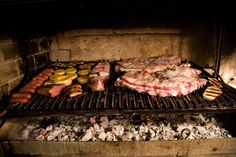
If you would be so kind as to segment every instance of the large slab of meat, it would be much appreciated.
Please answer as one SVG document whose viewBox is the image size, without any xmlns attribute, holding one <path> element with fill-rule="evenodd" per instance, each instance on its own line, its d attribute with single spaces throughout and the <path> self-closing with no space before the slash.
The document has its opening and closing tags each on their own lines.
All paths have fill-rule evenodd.
<svg viewBox="0 0 236 157">
<path fill-rule="evenodd" d="M 202 71 L 196 69 L 190 68 L 190 65 L 186 64 L 179 64 L 181 65 L 176 65 L 172 68 L 170 69 L 168 68 L 163 71 L 158 71 L 154 73 L 151 73 L 143 69 L 144 70 L 138 71 L 131 71 L 127 72 L 122 76 L 116 80 L 115 85 L 120 86 L 125 86 L 129 88 L 137 91 L 141 93 L 147 93 L 151 95 L 159 95 L 163 97 L 170 96 L 177 96 L 186 95 L 198 89 L 206 84 L 207 80 L 205 79 L 199 78 L 198 76 L 201 72 Z"/>
</svg>

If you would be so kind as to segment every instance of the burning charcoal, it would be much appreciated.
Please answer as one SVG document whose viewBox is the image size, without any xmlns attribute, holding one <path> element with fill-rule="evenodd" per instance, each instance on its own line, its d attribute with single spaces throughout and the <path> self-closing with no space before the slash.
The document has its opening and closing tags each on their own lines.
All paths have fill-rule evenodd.
<svg viewBox="0 0 236 157">
<path fill-rule="evenodd" d="M 79 132 L 81 128 L 80 126 L 73 126 L 72 130 L 75 132 Z"/>
<path fill-rule="evenodd" d="M 85 134 L 82 138 L 81 141 L 89 141 L 92 137 L 92 132 L 89 128 L 89 130 L 87 130 Z"/>
<path fill-rule="evenodd" d="M 54 126 L 50 125 L 46 127 L 46 131 L 50 131 L 54 128 L 52 127 Z"/>
<path fill-rule="evenodd" d="M 101 141 L 105 141 L 106 137 L 106 133 L 105 132 L 101 132 L 98 137 Z"/>
<path fill-rule="evenodd" d="M 100 124 L 101 126 L 105 128 L 108 127 L 109 123 L 108 118 L 107 116 L 104 116 L 100 118 L 101 123 Z"/>
<path fill-rule="evenodd" d="M 113 134 L 117 135 L 118 136 L 122 136 L 124 132 L 124 127 L 121 125 L 116 125 L 115 126 L 114 125 L 112 130 Z"/>
<path fill-rule="evenodd" d="M 94 136 L 92 136 L 92 141 L 98 141 L 96 137 Z"/>
<path fill-rule="evenodd" d="M 142 123 L 141 116 L 139 115 L 134 115 L 132 121 L 133 124 L 136 125 L 141 125 Z"/>
<path fill-rule="evenodd" d="M 44 136 L 42 135 L 37 136 L 35 139 L 41 141 L 45 140 L 44 139 Z"/>
<path fill-rule="evenodd" d="M 94 124 L 95 122 L 96 124 L 96 116 L 90 117 L 90 121 L 89 119 L 90 123 Z"/>
<path fill-rule="evenodd" d="M 190 136 L 191 132 L 190 129 L 186 128 L 181 131 L 181 135 L 182 139 L 186 139 Z"/>
<path fill-rule="evenodd" d="M 25 128 L 21 131 L 21 136 L 25 139 L 57 141 L 73 141 L 77 140 L 82 141 L 127 141 L 136 140 L 134 141 L 143 140 L 170 140 L 187 139 L 214 138 L 231 137 L 231 135 L 223 128 L 221 123 L 213 117 L 215 115 L 191 114 L 180 114 L 182 115 L 152 116 L 142 116 L 138 115 L 132 116 L 104 116 L 100 117 L 96 116 L 97 123 L 93 121 L 93 124 L 91 124 L 91 117 L 77 116 L 64 116 L 48 118 L 49 117 L 39 118 L 36 120 L 32 120 L 24 124 Z M 57 119 L 56 123 L 50 124 L 54 121 L 49 120 Z M 47 122 L 43 125 L 42 127 L 42 122 Z M 92 115 L 93 119 L 96 117 Z M 110 121 L 107 121 L 109 117 Z M 133 121 L 136 119 L 136 122 Z"/>
<path fill-rule="evenodd" d="M 50 132 L 49 133 L 47 137 L 48 142 L 49 141 L 53 140 L 56 136 L 58 136 L 59 133 L 60 135 L 60 131 L 58 130 L 53 130 Z"/>
<path fill-rule="evenodd" d="M 201 114 L 199 114 L 199 116 L 200 120 L 206 123 L 207 122 L 209 122 L 209 119 L 208 119 Z"/>
<path fill-rule="evenodd" d="M 41 135 L 46 136 L 48 133 L 48 131 L 44 129 L 41 129 L 40 133 L 39 131 L 39 135 Z"/>
<path fill-rule="evenodd" d="M 107 132 L 106 135 L 106 141 L 113 141 L 113 136 L 114 136 L 111 132 Z"/>
<path fill-rule="evenodd" d="M 68 135 L 66 135 L 60 139 L 63 141 L 69 141 L 69 139 Z"/>
<path fill-rule="evenodd" d="M 40 127 L 45 128 L 49 125 L 52 125 L 57 122 L 57 118 L 56 117 L 52 117 L 50 118 L 44 117 L 42 121 L 39 123 Z"/>
<path fill-rule="evenodd" d="M 71 138 L 70 141 L 72 141 L 72 142 L 76 140 L 75 138 Z"/>
<path fill-rule="evenodd" d="M 116 119 L 112 119 L 109 123 L 110 127 L 111 126 L 118 124 L 118 120 Z"/>
<path fill-rule="evenodd" d="M 132 139 L 133 135 L 133 133 L 132 132 L 128 132 L 127 134 L 127 138 L 130 139 Z"/>
</svg>

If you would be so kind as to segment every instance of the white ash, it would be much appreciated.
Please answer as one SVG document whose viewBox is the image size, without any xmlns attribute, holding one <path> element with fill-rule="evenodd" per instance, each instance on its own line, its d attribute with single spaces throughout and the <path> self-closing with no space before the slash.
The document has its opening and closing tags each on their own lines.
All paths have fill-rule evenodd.
<svg viewBox="0 0 236 157">
<path fill-rule="evenodd" d="M 223 123 L 218 120 L 214 115 L 192 114 L 185 115 L 181 114 L 175 115 L 156 115 L 148 116 L 144 115 L 138 116 L 93 116 L 89 117 L 83 116 L 59 116 L 40 118 L 26 122 L 22 131 L 21 132 L 21 138 L 24 140 L 33 140 L 56 141 L 136 141 L 159 140 L 172 140 L 195 139 L 224 138 L 231 137 L 228 131 L 223 128 Z"/>
</svg>

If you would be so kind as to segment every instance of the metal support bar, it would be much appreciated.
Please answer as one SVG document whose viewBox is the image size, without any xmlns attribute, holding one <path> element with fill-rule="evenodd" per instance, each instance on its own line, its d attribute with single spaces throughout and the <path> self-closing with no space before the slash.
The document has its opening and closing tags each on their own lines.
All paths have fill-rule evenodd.
<svg viewBox="0 0 236 157">
<path fill-rule="evenodd" d="M 217 40 L 218 38 L 217 43 L 216 55 L 215 62 L 215 69 L 218 74 L 220 69 L 221 56 L 223 48 L 224 40 L 225 35 L 226 25 L 225 21 L 221 21 L 219 30 L 219 34 L 217 36 Z M 215 76 L 216 77 L 217 77 L 216 73 Z"/>
</svg>

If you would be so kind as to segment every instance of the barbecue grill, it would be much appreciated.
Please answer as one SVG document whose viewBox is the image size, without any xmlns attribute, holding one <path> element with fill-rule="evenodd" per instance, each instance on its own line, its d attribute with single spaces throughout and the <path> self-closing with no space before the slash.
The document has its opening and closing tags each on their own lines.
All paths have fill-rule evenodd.
<svg viewBox="0 0 236 157">
<path fill-rule="evenodd" d="M 111 77 L 108 81 L 106 87 L 104 91 L 94 92 L 86 85 L 84 88 L 86 92 L 81 96 L 70 98 L 65 94 L 62 93 L 61 95 L 54 98 L 37 94 L 35 94 L 31 100 L 26 104 L 14 104 L 9 106 L 9 116 L 11 117 L 28 115 L 32 116 L 34 115 L 58 113 L 66 113 L 87 114 L 91 115 L 99 112 L 99 114 L 119 114 L 142 113 L 156 113 L 158 114 L 163 113 L 167 113 L 210 112 L 235 112 L 236 106 L 235 107 L 236 98 L 236 94 L 235 89 L 225 84 L 223 88 L 222 87 L 223 94 L 214 101 L 209 101 L 204 99 L 202 95 L 204 91 L 209 85 L 209 84 L 204 87 L 197 90 L 185 96 L 169 97 L 152 96 L 147 94 L 141 93 L 136 92 L 126 88 L 118 87 L 114 86 L 114 82 L 118 76 L 115 72 L 115 62 L 112 63 Z M 202 71 L 201 78 L 214 77 L 208 73 L 202 68 L 196 64 L 191 61 L 192 66 L 201 70 Z M 29 76 L 25 80 L 26 84 L 33 76 Z M 33 72 L 34 75 L 36 72 Z"/>
<path fill-rule="evenodd" d="M 110 37 L 117 36 L 121 37 L 129 35 L 135 37 L 131 39 L 143 41 L 138 35 L 158 35 L 160 30 L 154 28 L 164 26 L 164 34 L 183 34 L 181 29 L 168 30 L 169 25 L 175 18 L 181 21 L 186 22 L 191 19 L 191 16 L 203 18 L 214 17 L 213 44 L 213 52 L 215 52 L 214 67 L 204 66 L 195 60 L 188 61 L 192 67 L 201 70 L 200 77 L 205 79 L 212 78 L 217 78 L 223 87 L 221 89 L 223 94 L 212 101 L 207 100 L 203 98 L 203 93 L 210 84 L 209 82 L 203 87 L 187 95 L 181 96 L 170 96 L 166 97 L 154 96 L 145 93 L 141 93 L 127 88 L 115 86 L 115 80 L 122 74 L 116 71 L 117 62 L 124 56 L 117 56 L 111 49 L 111 54 L 107 54 L 111 65 L 110 77 L 105 83 L 105 91 L 92 91 L 88 85 L 82 85 L 83 90 L 83 94 L 70 99 L 63 91 L 60 95 L 52 98 L 44 95 L 34 94 L 31 100 L 25 104 L 8 104 L 9 96 L 5 96 L 0 107 L 0 111 L 4 111 L 3 117 L 1 114 L 0 155 L 13 156 L 29 155 L 38 156 L 115 156 L 117 155 L 124 156 L 220 156 L 224 155 L 231 156 L 235 156 L 236 152 L 235 126 L 233 122 L 236 110 L 236 90 L 225 83 L 219 74 L 226 31 L 226 12 L 220 15 L 212 16 L 224 7 L 221 3 L 205 3 L 201 1 L 190 2 L 184 1 L 178 3 L 174 1 L 160 2 L 155 2 L 151 0 L 134 3 L 122 1 L 102 2 L 74 2 L 72 4 L 65 3 L 68 8 L 62 16 L 52 13 L 51 15 L 51 8 L 56 6 L 63 11 L 64 3 L 60 1 L 48 0 L 43 2 L 37 1 L 25 1 L 21 3 L 11 0 L 3 3 L 6 8 L 13 7 L 15 10 L 19 4 L 24 11 L 34 12 L 35 17 L 32 22 L 28 22 L 27 26 L 16 24 L 19 26 L 16 32 L 19 35 L 17 39 L 21 50 L 19 54 L 24 68 L 25 75 L 21 81 L 11 92 L 16 92 L 34 77 L 47 68 L 60 68 L 54 63 L 63 63 L 67 64 L 72 63 L 77 66 L 83 63 L 94 63 L 103 62 L 102 57 L 106 59 L 106 54 L 99 53 L 92 56 L 86 54 L 86 35 L 86 30 L 92 28 L 90 36 L 93 38 L 90 42 L 95 42 L 106 36 Z M 211 139 L 203 139 L 168 141 L 142 141 L 94 142 L 90 141 L 86 142 L 74 141 L 47 141 L 23 140 L 18 137 L 27 121 L 31 121 L 35 118 L 72 115 L 70 116 L 130 116 L 135 116 L 139 118 L 142 115 L 172 115 L 199 114 L 197 113 L 218 115 L 222 119 L 223 125 L 232 134 L 233 138 Z M 35 55 L 33 51 L 35 50 L 35 46 L 33 38 L 35 33 L 50 32 L 53 42 L 62 42 L 54 37 L 57 27 L 62 27 L 59 34 L 59 38 L 63 38 L 63 31 L 66 32 L 71 29 L 79 29 L 75 34 L 69 35 L 65 33 L 64 41 L 70 40 L 74 45 L 78 44 L 77 49 L 71 50 L 65 41 L 62 45 L 56 48 L 59 59 L 62 51 L 67 61 L 55 60 L 55 53 L 50 53 L 55 49 L 52 44 L 50 48 Z M 23 11 L 19 11 L 19 15 L 16 15 L 15 21 L 22 19 L 23 23 L 32 19 Z M 148 53 L 149 47 L 139 53 L 137 56 L 142 56 L 154 55 L 153 51 Z M 140 31 L 119 30 L 124 27 L 126 28 L 149 27 Z M 48 17 L 44 24 L 36 17 Z M 47 56 L 39 61 L 35 58 L 45 53 Z M 9 20 L 10 25 L 9 29 L 15 25 L 14 20 Z M 174 50 L 165 49 L 162 52 L 176 53 Z M 99 33 L 93 32 L 93 27 L 100 28 Z M 117 40 L 119 45 L 119 39 L 108 38 L 102 41 L 109 42 L 110 39 Z M 83 38 L 79 42 L 73 39 L 79 36 Z M 25 39 L 32 43 L 25 47 Z M 112 46 L 106 45 L 104 49 L 109 50 Z M 39 64 L 43 60 L 47 60 L 46 64 Z M 72 19 L 78 14 L 78 21 Z M 81 52 L 77 52 L 82 44 L 85 48 L 81 47 Z M 214 70 L 213 74 L 208 72 L 208 69 Z M 173 22 L 178 28 L 179 23 L 175 21 Z M 46 7 L 45 12 L 41 12 L 44 6 Z M 179 45 L 185 41 L 181 38 Z M 199 58 L 198 54 L 192 54 L 197 58 Z M 96 44 L 90 47 L 100 47 Z M 94 61 L 94 57 L 101 57 Z M 179 52 L 184 46 L 178 48 Z M 202 7 L 200 13 L 198 7 Z M 132 21 L 132 17 L 138 21 Z M 4 28 L 8 29 L 7 23 Z M 129 41 L 124 38 L 123 42 Z M 195 33 L 190 31 L 190 35 Z M 175 43 L 170 46 L 175 47 Z M 118 51 L 121 49 L 116 49 L 113 51 Z M 32 63 L 28 61 L 32 58 Z M 219 7 L 218 11 L 214 9 Z M 60 21 L 58 24 L 54 21 Z M 186 14 L 187 18 L 183 19 Z M 176 40 L 171 38 L 168 40 Z M 81 56 L 82 60 L 78 60 Z"/>
</svg>

